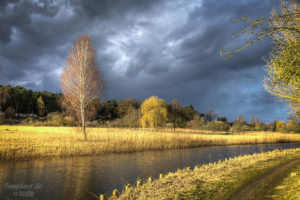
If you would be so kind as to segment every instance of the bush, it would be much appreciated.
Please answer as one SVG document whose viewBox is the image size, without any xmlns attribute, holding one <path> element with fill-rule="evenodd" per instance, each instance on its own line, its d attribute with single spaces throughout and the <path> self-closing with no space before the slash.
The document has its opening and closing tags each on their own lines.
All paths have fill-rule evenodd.
<svg viewBox="0 0 300 200">
<path fill-rule="evenodd" d="M 300 127 L 299 123 L 294 122 L 296 121 L 291 120 L 287 123 L 285 123 L 281 121 L 276 121 L 275 124 L 275 131 L 286 133 L 290 132 L 299 133 L 300 133 Z"/>
<path fill-rule="evenodd" d="M 257 131 L 266 131 L 268 129 L 265 125 L 260 122 L 256 122 L 255 125 L 254 130 Z"/>
<path fill-rule="evenodd" d="M 19 123 L 16 119 L 10 118 L 4 118 L 3 124 L 14 125 L 18 124 Z"/>
<path fill-rule="evenodd" d="M 200 128 L 202 129 L 214 131 L 228 131 L 230 127 L 229 124 L 222 121 L 211 121 L 213 122 L 209 122 L 205 125 Z"/>
<path fill-rule="evenodd" d="M 28 117 L 21 121 L 21 124 L 30 125 L 35 125 L 36 118 L 35 120 L 35 118 L 30 116 L 31 117 Z"/>
<path fill-rule="evenodd" d="M 140 127 L 139 118 L 139 112 L 136 110 L 126 115 L 122 118 L 120 118 L 110 122 L 108 125 L 108 126 L 113 127 L 126 127 L 133 128 Z"/>
<path fill-rule="evenodd" d="M 295 132 L 299 133 L 300 132 L 300 128 L 299 124 L 292 120 L 291 120 L 287 123 L 283 125 L 285 126 L 282 126 L 281 131 L 284 132 L 292 132 L 297 133 Z"/>
<path fill-rule="evenodd" d="M 249 124 L 243 122 L 243 123 L 237 121 L 237 122 L 234 123 L 230 129 L 232 132 L 248 131 L 252 131 L 253 129 L 254 128 L 250 125 L 247 125 Z"/>
<path fill-rule="evenodd" d="M 64 125 L 63 121 L 63 117 L 61 113 L 57 112 L 51 112 L 53 113 L 49 113 L 46 118 L 46 125 L 53 126 L 62 126 Z"/>
<path fill-rule="evenodd" d="M 68 126 L 73 126 L 77 125 L 77 124 L 74 118 L 70 116 L 66 116 L 64 117 L 63 118 L 63 125 Z"/>
<path fill-rule="evenodd" d="M 205 120 L 204 117 L 200 116 L 196 114 L 195 114 L 192 120 L 188 122 L 187 121 L 186 127 L 194 129 L 198 129 L 202 128 L 205 124 Z"/>
<path fill-rule="evenodd" d="M 90 121 L 86 122 L 86 126 L 89 127 L 99 127 L 100 125 L 100 121 L 94 120 L 95 121 Z"/>
</svg>

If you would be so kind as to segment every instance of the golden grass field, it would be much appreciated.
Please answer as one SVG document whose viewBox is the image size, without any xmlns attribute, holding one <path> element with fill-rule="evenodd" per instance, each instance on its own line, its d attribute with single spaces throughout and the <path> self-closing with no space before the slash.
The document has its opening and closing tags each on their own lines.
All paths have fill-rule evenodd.
<svg viewBox="0 0 300 200">
<path fill-rule="evenodd" d="M 290 160 L 299 159 L 300 155 L 300 148 L 296 149 L 286 150 L 277 150 L 269 152 L 251 155 L 240 156 L 226 160 L 194 167 L 194 169 L 187 168 L 178 170 L 167 174 L 161 175 L 159 179 L 151 181 L 145 180 L 139 186 L 135 185 L 130 187 L 119 196 L 119 198 L 112 196 L 108 200 L 118 199 L 123 200 L 129 200 L 133 199 L 140 200 L 157 199 L 161 200 L 174 199 L 223 199 L 221 200 L 231 199 L 243 186 L 248 184 L 250 180 L 260 176 L 275 167 Z M 300 193 L 299 188 L 293 188 L 299 185 L 299 173 L 298 175 L 294 172 L 293 180 L 284 180 L 285 185 L 290 184 L 291 193 L 281 195 L 282 198 L 278 194 L 274 195 L 274 199 L 300 199 L 299 198 Z M 285 183 L 288 181 L 293 181 L 290 183 Z M 263 197 L 259 199 L 266 199 Z"/>
<path fill-rule="evenodd" d="M 108 128 L 87 128 L 88 141 L 83 140 L 82 134 L 79 128 L 69 127 L 45 127 L 23 126 L 9 126 L 5 125 L 0 127 L 0 156 L 1 160 L 15 160 L 34 159 L 44 157 L 82 156 L 87 155 L 94 155 L 106 153 L 115 153 L 170 149 L 189 148 L 216 145 L 253 144 L 264 143 L 295 142 L 300 142 L 300 134 L 285 134 L 270 132 L 249 132 L 238 135 L 224 135 L 224 133 L 212 134 L 212 132 L 187 129 L 176 129 L 176 131 L 169 129 L 159 129 L 155 130 L 145 129 L 130 129 Z"/>
</svg>

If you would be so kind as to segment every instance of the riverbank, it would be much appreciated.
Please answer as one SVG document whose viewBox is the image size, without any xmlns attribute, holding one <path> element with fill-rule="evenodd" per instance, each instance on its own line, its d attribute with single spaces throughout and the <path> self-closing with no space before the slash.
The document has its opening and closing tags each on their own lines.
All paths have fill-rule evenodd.
<svg viewBox="0 0 300 200">
<path fill-rule="evenodd" d="M 300 189 L 299 191 L 300 185 L 300 165 L 297 166 L 299 167 L 297 167 L 290 173 L 277 185 L 272 189 L 273 193 L 272 198 L 279 200 L 292 199 L 300 199 Z"/>
<path fill-rule="evenodd" d="M 83 140 L 82 134 L 79 128 L 69 127 L 45 127 L 23 126 L 0 126 L 0 157 L 2 161 L 13 160 L 27 160 L 45 157 L 63 157 L 96 155 L 108 153 L 119 153 L 158 150 L 190 148 L 218 145 L 253 144 L 292 142 L 300 142 L 300 134 L 286 134 L 271 132 L 249 132 L 237 135 L 233 135 L 221 132 L 216 134 L 211 132 L 205 131 L 186 129 L 160 129 L 156 130 L 144 129 L 129 129 L 107 128 L 87 128 L 88 141 Z"/>
<path fill-rule="evenodd" d="M 141 200 L 152 199 L 216 199 L 233 199 L 245 185 L 249 184 L 254 179 L 264 176 L 268 178 L 266 172 L 275 171 L 280 167 L 284 167 L 286 163 L 290 163 L 300 158 L 300 148 L 296 149 L 279 151 L 281 150 L 277 150 L 270 152 L 244 156 L 235 158 L 206 165 L 197 166 L 192 170 L 188 168 L 180 170 L 176 172 L 163 175 L 157 180 L 149 182 L 148 180 L 143 184 L 138 187 L 131 187 L 118 198 L 114 197 L 110 197 L 109 199 L 120 199 L 124 200 L 131 199 L 137 199 Z M 291 188 L 290 194 L 294 195 L 293 191 L 298 190 L 295 186 L 299 185 L 299 173 L 290 178 L 284 179 L 283 183 Z M 276 199 L 280 194 L 285 198 L 287 194 L 284 189 L 281 193 L 275 194 Z M 288 183 L 292 177 L 292 183 Z"/>
</svg>

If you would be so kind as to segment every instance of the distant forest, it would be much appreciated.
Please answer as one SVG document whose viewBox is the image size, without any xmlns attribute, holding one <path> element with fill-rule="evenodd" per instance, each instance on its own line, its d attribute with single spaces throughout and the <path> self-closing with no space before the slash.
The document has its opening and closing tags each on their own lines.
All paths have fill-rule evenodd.
<svg viewBox="0 0 300 200">
<path fill-rule="evenodd" d="M 13 87 L 9 85 L 4 86 L 0 84 L 0 124 L 17 124 L 43 126 L 77 126 L 80 124 L 78 119 L 72 114 L 67 112 L 62 103 L 63 98 L 63 94 L 59 93 L 53 93 L 45 91 L 41 92 L 32 91 L 19 86 Z M 208 130 L 215 131 L 231 131 L 235 132 L 246 131 L 269 131 L 292 132 L 300 132 L 300 126 L 299 121 L 294 119 L 286 123 L 279 121 L 275 121 L 271 124 L 264 124 L 252 115 L 250 123 L 244 120 L 244 116 L 240 115 L 232 122 L 228 122 L 226 117 L 219 117 L 214 111 L 210 110 L 203 114 L 194 109 L 193 105 L 186 106 L 182 106 L 177 99 L 173 99 L 170 103 L 166 103 L 167 113 L 166 123 L 162 127 L 175 128 L 187 128 Z M 141 106 L 142 102 L 138 99 L 132 98 L 116 100 L 115 99 L 101 102 L 99 99 L 95 99 L 88 108 L 88 119 L 87 126 L 92 127 L 97 127 L 101 126 L 108 127 L 127 127 L 136 128 L 141 127 L 140 121 L 141 117 Z"/>
<path fill-rule="evenodd" d="M 13 87 L 9 85 L 4 86 L 0 84 L 0 111 L 3 111 L 7 117 L 13 117 L 17 113 L 37 115 L 35 116 L 40 117 L 45 117 L 50 113 L 57 112 L 61 112 L 66 114 L 64 109 L 61 103 L 62 102 L 63 94 L 59 93 L 52 93 L 47 91 L 39 92 L 28 90 L 24 88 L 19 86 Z M 125 99 L 121 99 L 118 101 L 114 99 L 102 102 L 99 101 L 99 99 L 95 99 L 90 107 L 90 112 L 94 113 L 92 114 L 89 120 L 97 120 L 108 121 L 117 119 L 138 112 L 141 104 L 140 100 L 132 98 Z M 181 114 L 182 121 L 190 121 L 197 112 L 192 105 L 181 108 L 183 109 Z M 169 104 L 169 110 L 171 107 Z"/>
<path fill-rule="evenodd" d="M 39 110 L 43 106 L 38 104 L 43 104 L 45 111 L 40 114 L 45 115 L 51 112 L 61 111 L 61 107 L 59 102 L 63 95 L 60 93 L 53 93 L 45 91 L 41 92 L 31 91 L 33 90 L 28 90 L 20 86 L 13 87 L 9 85 L 4 86 L 0 84 L 0 111 L 5 111 L 9 112 L 9 110 L 15 112 L 15 113 L 32 114 L 40 115 Z"/>
</svg>

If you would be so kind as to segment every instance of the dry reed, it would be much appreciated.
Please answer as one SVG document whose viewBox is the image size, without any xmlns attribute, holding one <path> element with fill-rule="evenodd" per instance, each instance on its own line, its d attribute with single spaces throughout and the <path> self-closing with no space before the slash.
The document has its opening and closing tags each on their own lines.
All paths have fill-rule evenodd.
<svg viewBox="0 0 300 200">
<path fill-rule="evenodd" d="M 217 145 L 251 144 L 266 143 L 293 142 L 300 142 L 300 134 L 287 134 L 268 132 L 251 132 L 239 135 L 217 135 L 206 132 L 188 129 L 179 129 L 175 131 L 170 129 L 160 129 L 156 130 L 146 129 L 129 129 L 107 128 L 87 128 L 88 141 L 84 141 L 81 134 L 80 129 L 68 127 L 44 127 L 22 126 L 0 126 L 0 156 L 1 160 L 15 160 L 34 159 L 44 157 L 84 156 L 89 155 L 96 155 L 106 153 L 113 153 L 132 152 L 154 150 L 189 148 Z"/>
</svg>

